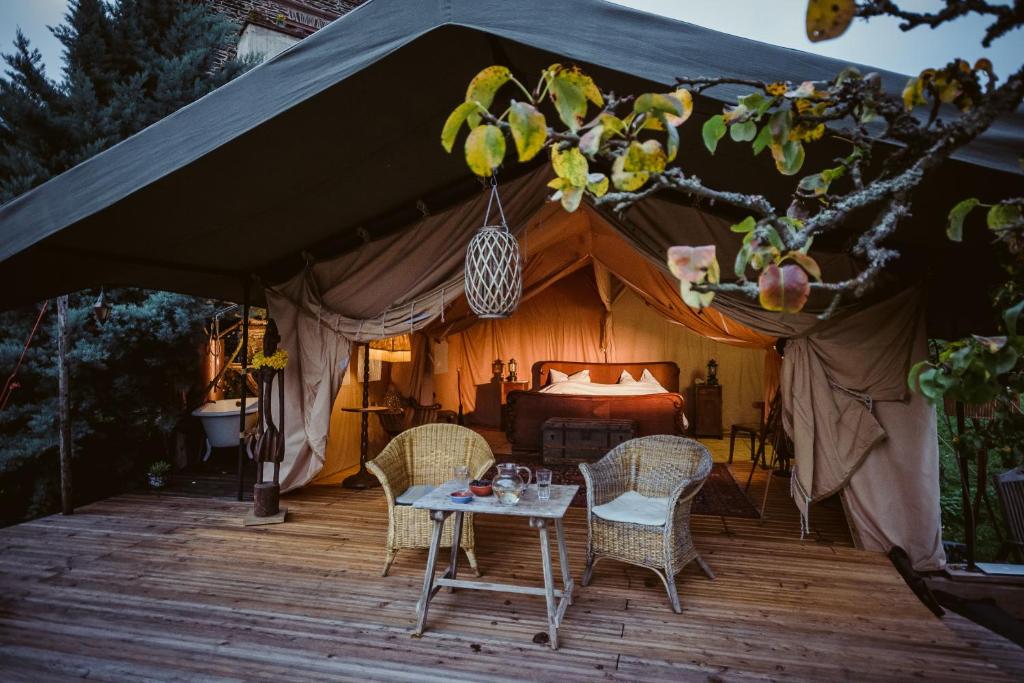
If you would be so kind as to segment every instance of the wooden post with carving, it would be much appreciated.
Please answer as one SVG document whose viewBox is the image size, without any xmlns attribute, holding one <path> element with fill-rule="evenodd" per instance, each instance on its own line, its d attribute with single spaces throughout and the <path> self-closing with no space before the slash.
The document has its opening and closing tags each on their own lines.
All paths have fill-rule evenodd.
<svg viewBox="0 0 1024 683">
<path fill-rule="evenodd" d="M 256 463 L 256 481 L 254 485 L 254 504 L 252 516 L 246 519 L 246 524 L 270 524 L 284 521 L 287 510 L 279 508 L 280 488 L 280 465 L 284 456 L 285 437 L 283 432 L 284 418 L 283 362 L 276 362 L 280 337 L 275 322 L 271 319 L 267 325 L 261 354 L 253 362 L 257 382 L 258 420 L 253 452 Z M 265 467 L 267 463 L 273 463 L 273 474 L 271 481 L 264 481 Z M 273 407 L 275 380 L 277 385 L 277 423 L 275 423 Z"/>
</svg>

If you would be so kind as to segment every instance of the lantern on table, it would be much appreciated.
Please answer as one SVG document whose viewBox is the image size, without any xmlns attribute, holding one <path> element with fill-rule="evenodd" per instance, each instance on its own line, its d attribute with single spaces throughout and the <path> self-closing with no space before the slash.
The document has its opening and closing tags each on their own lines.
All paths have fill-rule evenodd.
<svg viewBox="0 0 1024 683">
<path fill-rule="evenodd" d="M 718 365 L 715 359 L 711 359 L 707 365 L 707 371 L 706 384 L 714 386 L 714 385 L 718 385 L 717 370 Z"/>
<path fill-rule="evenodd" d="M 505 363 L 499 358 L 492 361 L 492 382 L 501 382 L 504 374 Z"/>
<path fill-rule="evenodd" d="M 517 363 L 515 359 L 511 358 L 508 363 L 508 367 L 509 373 L 507 377 L 508 382 L 517 382 Z"/>
<path fill-rule="evenodd" d="M 465 261 L 465 294 L 470 308 L 480 319 L 503 319 L 511 315 L 517 308 L 522 294 L 522 269 L 518 241 L 509 230 L 498 195 L 496 179 L 491 177 L 491 190 L 483 225 L 473 237 L 467 249 Z M 497 209 L 500 224 L 490 224 L 492 207 Z"/>
</svg>

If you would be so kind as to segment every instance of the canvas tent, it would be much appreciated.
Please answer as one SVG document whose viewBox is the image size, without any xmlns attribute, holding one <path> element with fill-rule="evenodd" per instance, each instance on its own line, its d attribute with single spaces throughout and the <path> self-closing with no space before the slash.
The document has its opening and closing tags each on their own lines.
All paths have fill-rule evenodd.
<svg viewBox="0 0 1024 683">
<path fill-rule="evenodd" d="M 461 248 L 476 225 L 481 188 L 458 157 L 444 155 L 437 144 L 441 125 L 477 69 L 502 62 L 527 81 L 553 61 L 581 63 L 604 87 L 623 93 L 667 89 L 678 75 L 727 75 L 770 80 L 832 78 L 844 63 L 733 37 L 595 0 L 372 0 L 258 68 L 118 145 L 0 208 L 0 306 L 7 307 L 98 284 L 142 286 L 238 300 L 258 276 L 253 300 L 269 302 L 293 355 L 288 384 L 293 409 L 287 428 L 291 483 L 317 476 L 315 452 L 327 442 L 328 415 L 350 347 L 337 339 L 366 339 L 433 325 L 460 290 Z M 933 333 L 959 333 L 985 310 L 986 279 L 995 273 L 984 237 L 972 237 L 955 252 L 933 235 L 947 205 L 920 201 L 896 239 L 905 255 L 890 292 L 920 282 L 931 295 L 923 301 L 919 289 L 869 304 L 820 325 L 802 317 L 768 319 L 748 302 L 719 298 L 720 310 L 763 335 L 795 335 L 781 375 L 793 428 L 800 430 L 796 492 L 800 504 L 845 485 L 860 540 L 870 548 L 904 545 L 921 569 L 941 565 L 933 416 L 895 380 L 920 350 L 926 323 Z M 723 255 L 736 246 L 716 228 L 737 218 L 725 211 L 664 198 L 634 208 L 620 221 L 602 217 L 637 252 L 655 264 L 669 244 L 717 243 Z M 988 196 L 1020 180 L 1014 156 L 1023 145 L 1019 113 L 1002 121 L 937 173 L 924 196 Z M 751 159 L 747 150 L 725 145 L 713 159 L 699 147 L 700 123 L 736 93 L 725 87 L 697 99 L 694 117 L 682 132 L 687 168 L 712 185 L 754 189 L 782 202 L 790 186 L 765 159 Z M 537 167 L 504 169 L 501 179 L 517 228 L 536 215 L 543 198 Z M 817 244 L 829 274 L 845 273 L 844 235 Z M 884 329 L 894 312 L 877 306 L 896 306 L 913 329 Z M 977 274 L 970 288 L 942 274 L 956 267 Z M 831 159 L 835 148 L 824 142 L 808 162 Z M 900 90 L 905 78 L 883 72 L 886 88 Z M 443 228 L 449 240 L 424 239 Z"/>
</svg>

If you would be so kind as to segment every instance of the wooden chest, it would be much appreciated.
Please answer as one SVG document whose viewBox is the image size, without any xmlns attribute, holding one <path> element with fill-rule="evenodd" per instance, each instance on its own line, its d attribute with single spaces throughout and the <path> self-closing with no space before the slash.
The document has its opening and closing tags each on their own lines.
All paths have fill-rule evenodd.
<svg viewBox="0 0 1024 683">
<path fill-rule="evenodd" d="M 617 445 L 635 437 L 638 424 L 633 420 L 581 418 L 556 418 L 548 418 L 543 425 L 543 463 L 552 464 L 596 461 Z"/>
</svg>

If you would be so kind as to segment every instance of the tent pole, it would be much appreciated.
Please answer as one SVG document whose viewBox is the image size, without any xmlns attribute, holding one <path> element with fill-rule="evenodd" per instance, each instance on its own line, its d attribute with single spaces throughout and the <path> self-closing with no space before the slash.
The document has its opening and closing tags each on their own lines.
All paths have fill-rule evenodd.
<svg viewBox="0 0 1024 683">
<path fill-rule="evenodd" d="M 62 515 L 73 515 L 72 468 L 72 451 L 73 447 L 71 432 L 69 374 L 67 355 L 69 343 L 68 320 L 68 295 L 58 297 L 57 305 L 58 376 L 59 414 L 59 451 L 61 498 Z"/>
<path fill-rule="evenodd" d="M 968 456 L 960 439 L 958 438 L 955 448 L 961 484 L 961 492 L 964 522 L 965 542 L 967 549 L 967 555 L 968 571 L 975 571 L 976 523 L 970 493 L 970 476 L 968 464 Z M 955 408 L 958 437 L 962 435 L 966 427 L 964 402 L 956 401 Z M 979 482 L 979 485 L 984 485 L 984 482 Z"/>
<path fill-rule="evenodd" d="M 237 501 L 243 501 L 244 477 L 245 439 L 246 408 L 248 369 L 248 343 L 250 304 L 250 278 L 245 276 L 243 284 L 242 331 L 241 368 L 241 394 L 239 420 L 239 441 L 237 461 Z"/>
</svg>

